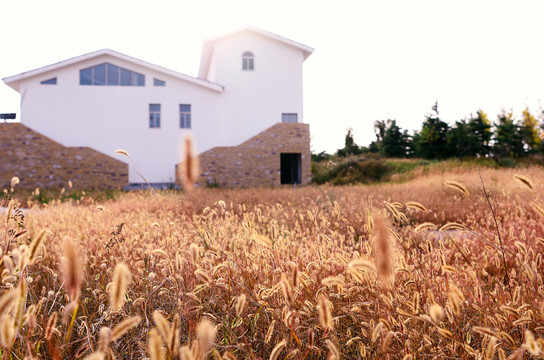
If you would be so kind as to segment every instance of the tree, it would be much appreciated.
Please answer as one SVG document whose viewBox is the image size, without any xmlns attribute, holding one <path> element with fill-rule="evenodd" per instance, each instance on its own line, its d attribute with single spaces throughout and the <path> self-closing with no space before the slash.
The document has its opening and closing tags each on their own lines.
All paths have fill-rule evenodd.
<svg viewBox="0 0 544 360">
<path fill-rule="evenodd" d="M 501 158 L 507 157 L 516 158 L 524 155 L 523 140 L 520 127 L 516 122 L 513 116 L 512 112 L 506 113 L 503 111 L 498 117 L 497 121 L 495 124 L 496 130 L 494 139 L 493 152 L 496 157 Z"/>
<path fill-rule="evenodd" d="M 537 148 L 541 140 L 539 136 L 539 125 L 538 121 L 534 115 L 530 113 L 530 112 L 527 106 L 522 113 L 522 117 L 520 129 L 521 136 L 525 152 L 534 152 Z"/>
<path fill-rule="evenodd" d="M 461 120 L 456 122 L 450 133 L 448 140 L 452 153 L 457 155 L 460 160 L 464 157 L 484 157 L 488 155 L 490 151 L 491 129 L 491 125 L 485 113 L 481 109 L 477 111 L 476 116 L 471 116 L 470 120 Z"/>
<path fill-rule="evenodd" d="M 383 138 L 382 143 L 382 147 L 381 151 L 383 156 L 388 157 L 405 158 L 408 154 L 408 150 L 410 146 L 410 137 L 408 134 L 407 130 L 402 131 L 402 129 L 396 124 L 396 120 L 388 120 L 388 125 Z"/>
<path fill-rule="evenodd" d="M 417 154 L 422 157 L 428 159 L 432 159 L 437 158 L 442 159 L 447 157 L 451 154 L 448 148 L 447 138 L 449 130 L 448 124 L 439 119 L 438 105 L 436 102 L 432 109 L 434 113 L 427 115 L 426 119 L 422 126 L 421 132 L 417 135 Z"/>
<path fill-rule="evenodd" d="M 346 135 L 345 138 L 345 143 L 344 148 L 340 149 L 337 151 L 337 155 L 340 156 L 344 157 L 354 155 L 358 155 L 368 151 L 367 149 L 363 147 L 359 147 L 355 142 L 353 136 L 351 127 L 350 129 L 349 127 Z"/>
</svg>

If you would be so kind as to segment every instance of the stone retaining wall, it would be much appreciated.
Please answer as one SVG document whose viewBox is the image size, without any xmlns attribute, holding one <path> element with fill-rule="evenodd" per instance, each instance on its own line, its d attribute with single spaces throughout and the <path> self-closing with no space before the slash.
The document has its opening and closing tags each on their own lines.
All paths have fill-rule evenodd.
<svg viewBox="0 0 544 360">
<path fill-rule="evenodd" d="M 310 145 L 309 125 L 298 123 L 278 123 L 238 146 L 232 147 L 217 147 L 209 150 L 199 155 L 200 175 L 197 183 L 202 186 L 215 183 L 220 186 L 280 186 L 280 153 L 301 153 L 302 185 L 311 182 L 311 168 Z M 178 167 L 184 165 L 180 163 Z"/>
<path fill-rule="evenodd" d="M 60 188 L 68 186 L 68 181 L 72 182 L 74 188 L 81 189 L 119 189 L 128 184 L 128 165 L 120 161 L 87 147 L 66 147 L 19 123 L 0 123 L 0 189 L 9 187 L 13 176 L 19 177 L 20 181 L 17 188 Z"/>
</svg>

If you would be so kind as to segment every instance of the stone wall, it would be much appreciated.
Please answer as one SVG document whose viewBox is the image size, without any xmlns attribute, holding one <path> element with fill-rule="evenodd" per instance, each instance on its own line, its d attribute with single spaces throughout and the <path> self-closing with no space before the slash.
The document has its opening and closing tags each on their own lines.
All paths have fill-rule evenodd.
<svg viewBox="0 0 544 360">
<path fill-rule="evenodd" d="M 128 184 L 128 165 L 120 161 L 87 147 L 65 147 L 19 123 L 0 123 L 0 189 L 9 187 L 13 176 L 19 177 L 20 181 L 17 188 L 60 188 L 68 186 L 68 181 L 72 182 L 74 188 L 81 189 L 119 189 Z"/>
<path fill-rule="evenodd" d="M 280 186 L 280 153 L 301 153 L 302 185 L 311 182 L 311 163 L 309 125 L 298 123 L 278 123 L 239 145 L 234 147 L 217 147 L 209 150 L 199 155 L 200 173 L 198 184 L 202 186 L 215 183 L 221 186 Z M 184 165 L 180 163 L 178 167 Z"/>
</svg>

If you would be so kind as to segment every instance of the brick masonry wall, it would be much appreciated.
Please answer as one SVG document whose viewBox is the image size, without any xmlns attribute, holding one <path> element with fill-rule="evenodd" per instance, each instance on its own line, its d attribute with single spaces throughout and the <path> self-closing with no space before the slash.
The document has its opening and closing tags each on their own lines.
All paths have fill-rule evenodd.
<svg viewBox="0 0 544 360">
<path fill-rule="evenodd" d="M 19 123 L 0 123 L 0 188 L 8 188 L 12 177 L 17 176 L 20 180 L 19 188 L 60 188 L 68 186 L 68 181 L 72 181 L 74 189 L 119 189 L 128 184 L 128 165 L 120 161 L 87 147 L 65 147 Z"/>
<path fill-rule="evenodd" d="M 298 123 L 278 123 L 260 133 L 238 146 L 232 147 L 217 147 L 209 150 L 199 155 L 200 175 L 197 183 L 202 186 L 216 182 L 221 186 L 280 186 L 280 153 L 301 153 L 302 185 L 311 182 L 311 165 L 309 125 Z M 180 163 L 178 167 L 184 165 Z"/>
</svg>

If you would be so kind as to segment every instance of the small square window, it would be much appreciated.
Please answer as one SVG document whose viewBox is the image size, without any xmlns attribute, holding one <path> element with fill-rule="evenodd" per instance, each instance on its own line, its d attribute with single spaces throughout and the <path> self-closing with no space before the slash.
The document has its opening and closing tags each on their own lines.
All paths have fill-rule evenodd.
<svg viewBox="0 0 544 360">
<path fill-rule="evenodd" d="M 298 122 L 296 113 L 283 113 L 282 116 L 282 123 L 296 123 Z"/>
<path fill-rule="evenodd" d="M 155 78 L 153 79 L 154 81 L 154 86 L 165 86 L 166 84 L 166 82 Z"/>
</svg>

